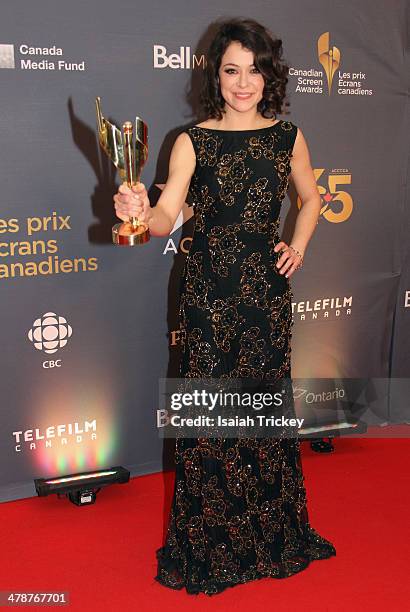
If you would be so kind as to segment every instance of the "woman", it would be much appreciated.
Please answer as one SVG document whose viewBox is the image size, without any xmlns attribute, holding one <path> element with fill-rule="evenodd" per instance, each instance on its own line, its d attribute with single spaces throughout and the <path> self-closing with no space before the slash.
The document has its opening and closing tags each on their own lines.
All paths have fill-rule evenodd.
<svg viewBox="0 0 410 612">
<path fill-rule="evenodd" d="M 180 321 L 183 350 L 179 375 L 184 378 L 248 378 L 273 382 L 290 377 L 290 344 L 292 320 L 290 278 L 302 265 L 305 250 L 317 224 L 320 208 L 320 198 L 311 166 L 308 148 L 302 133 L 292 122 L 274 119 L 282 109 L 289 67 L 281 60 L 282 44 L 254 20 L 232 20 L 222 22 L 208 52 L 202 99 L 207 120 L 186 130 L 177 137 L 171 154 L 168 179 L 157 205 L 151 209 L 144 184 L 129 189 L 123 184 L 114 198 L 117 217 L 126 221 L 131 214 L 148 223 L 153 236 L 169 235 L 188 193 L 192 195 L 195 219 L 194 233 L 181 284 Z M 336 555 L 335 547 L 309 525 L 298 438 L 176 438 L 176 479 L 166 544 L 157 551 L 158 569 L 157 580 L 163 585 L 193 593 L 216 594 L 231 586 L 264 577 L 284 578 L 305 569 L 311 561 Z M 287 192 L 290 174 L 302 202 L 289 246 L 278 235 L 281 203 Z"/>
</svg>

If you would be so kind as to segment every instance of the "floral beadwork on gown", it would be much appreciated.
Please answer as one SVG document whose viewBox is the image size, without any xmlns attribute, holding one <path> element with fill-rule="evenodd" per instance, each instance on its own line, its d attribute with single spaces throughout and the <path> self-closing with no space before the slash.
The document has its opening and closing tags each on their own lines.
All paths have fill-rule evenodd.
<svg viewBox="0 0 410 612">
<path fill-rule="evenodd" d="M 289 280 L 275 269 L 279 255 L 272 250 L 279 241 L 280 207 L 289 187 L 290 163 L 298 128 L 292 122 L 281 120 L 266 128 L 243 131 L 223 131 L 193 126 L 187 130 L 195 151 L 197 161 L 190 188 L 194 213 L 194 233 L 182 276 L 179 311 L 182 348 L 180 378 L 255 378 L 274 381 L 291 376 L 292 292 Z M 165 545 L 157 551 L 158 567 L 156 580 L 166 586 L 196 594 L 201 592 L 212 595 L 238 584 L 265 577 L 285 578 L 303 570 L 314 560 L 327 558 L 337 554 L 333 544 L 317 533 L 309 522 L 298 438 L 187 438 L 177 437 L 175 455 L 176 471 L 174 491 Z"/>
</svg>

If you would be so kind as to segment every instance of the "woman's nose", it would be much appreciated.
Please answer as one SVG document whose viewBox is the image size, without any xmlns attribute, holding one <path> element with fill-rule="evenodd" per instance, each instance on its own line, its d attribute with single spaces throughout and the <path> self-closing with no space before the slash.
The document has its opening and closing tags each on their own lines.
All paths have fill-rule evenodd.
<svg viewBox="0 0 410 612">
<path fill-rule="evenodd" d="M 239 77 L 239 83 L 238 83 L 240 87 L 246 87 L 248 83 L 248 76 L 246 72 L 240 72 Z"/>
</svg>

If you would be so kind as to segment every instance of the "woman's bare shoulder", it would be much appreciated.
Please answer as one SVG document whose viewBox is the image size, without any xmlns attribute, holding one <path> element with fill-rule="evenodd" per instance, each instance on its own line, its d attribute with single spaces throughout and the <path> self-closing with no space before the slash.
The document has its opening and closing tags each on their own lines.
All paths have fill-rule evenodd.
<svg viewBox="0 0 410 612">
<path fill-rule="evenodd" d="M 215 124 L 217 123 L 213 120 L 209 120 L 209 119 L 197 124 L 196 125 L 195 127 L 207 128 L 212 129 L 216 129 L 219 127 Z"/>
<path fill-rule="evenodd" d="M 193 163 L 195 159 L 195 150 L 190 136 L 187 131 L 184 131 L 179 134 L 175 140 L 172 148 L 171 155 L 173 159 L 181 160 L 182 164 L 185 161 L 192 160 Z"/>
</svg>

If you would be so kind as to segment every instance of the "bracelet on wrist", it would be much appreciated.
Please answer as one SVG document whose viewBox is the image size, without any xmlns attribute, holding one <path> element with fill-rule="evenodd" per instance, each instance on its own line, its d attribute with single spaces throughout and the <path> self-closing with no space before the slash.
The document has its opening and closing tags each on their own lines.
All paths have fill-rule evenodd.
<svg viewBox="0 0 410 612">
<path fill-rule="evenodd" d="M 291 245 L 289 245 L 289 248 L 293 250 L 300 258 L 299 266 L 297 267 L 302 267 L 304 258 L 303 254 L 297 249 Z"/>
</svg>

